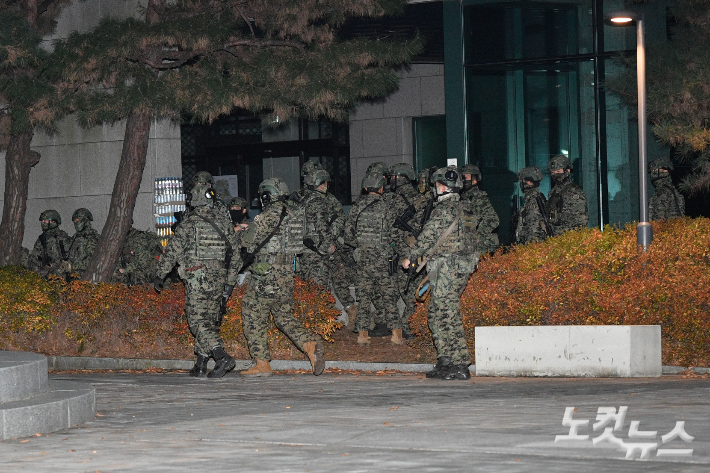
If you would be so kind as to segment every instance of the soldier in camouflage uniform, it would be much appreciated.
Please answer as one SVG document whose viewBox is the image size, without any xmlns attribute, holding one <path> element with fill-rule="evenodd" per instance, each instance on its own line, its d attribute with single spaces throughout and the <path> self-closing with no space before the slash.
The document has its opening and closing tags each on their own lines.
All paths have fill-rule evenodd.
<svg viewBox="0 0 710 473">
<path fill-rule="evenodd" d="M 152 282 L 156 276 L 158 259 L 163 253 L 163 249 L 160 238 L 153 231 L 143 231 L 135 228 L 131 228 L 126 237 L 119 260 L 118 265 L 112 277 L 112 282 L 122 283 L 129 285 L 137 285 L 148 284 Z"/>
<path fill-rule="evenodd" d="M 236 281 L 241 264 L 236 248 L 237 243 L 231 222 L 222 211 L 216 209 L 214 205 L 216 195 L 209 185 L 198 182 L 191 191 L 193 209 L 189 215 L 176 229 L 158 263 L 157 274 L 154 285 L 159 292 L 165 278 L 175 265 L 179 263 L 178 272 L 185 285 L 185 312 L 190 329 L 195 338 L 194 349 L 197 358 L 194 366 L 190 371 L 190 376 L 217 378 L 222 377 L 236 366 L 235 360 L 224 351 L 224 344 L 219 334 L 223 310 L 221 306 L 226 304 Z M 210 357 L 215 359 L 215 368 L 207 374 L 207 363 Z"/>
<path fill-rule="evenodd" d="M 571 176 L 571 161 L 564 155 L 558 155 L 551 158 L 547 166 L 554 184 L 548 196 L 547 214 L 553 231 L 553 236 L 559 235 L 567 231 L 586 227 L 588 220 L 587 198 L 582 188 L 573 182 Z"/>
<path fill-rule="evenodd" d="M 480 216 L 481 220 L 480 226 L 477 231 L 480 239 L 480 253 L 489 253 L 495 250 L 499 245 L 499 239 L 496 231 L 500 222 L 499 217 L 492 205 L 487 193 L 478 187 L 482 179 L 481 171 L 478 167 L 472 164 L 466 164 L 459 169 L 462 175 L 463 183 L 461 198 L 470 200 L 474 207 L 476 214 Z"/>
<path fill-rule="evenodd" d="M 358 344 L 368 344 L 370 337 L 368 333 L 375 327 L 375 320 L 382 320 L 392 333 L 392 341 L 397 344 L 402 344 L 402 330 L 404 326 L 397 310 L 397 300 L 399 296 L 395 278 L 389 275 L 389 259 L 393 252 L 392 243 L 392 228 L 396 216 L 394 207 L 383 196 L 385 181 L 384 177 L 378 174 L 370 174 L 363 179 L 362 186 L 365 192 L 354 204 L 346 217 L 344 237 L 346 244 L 354 248 L 354 258 L 357 263 L 356 271 L 358 296 L 363 309 L 370 308 L 370 302 L 374 305 L 376 312 L 374 321 L 369 310 L 358 310 L 354 329 L 359 333 Z"/>
<path fill-rule="evenodd" d="M 319 169 L 312 172 L 306 176 L 304 181 L 305 189 L 302 199 L 298 205 L 303 207 L 305 212 L 306 232 L 312 236 L 311 242 L 298 258 L 297 275 L 304 280 L 310 280 L 329 290 L 331 284 L 330 257 L 335 250 L 334 241 L 330 228 L 331 206 L 325 198 L 330 177 L 327 171 Z"/>
<path fill-rule="evenodd" d="M 542 171 L 536 167 L 532 166 L 523 168 L 518 172 L 518 176 L 520 187 L 524 194 L 524 204 L 522 209 L 514 216 L 514 241 L 518 244 L 525 244 L 537 241 L 541 241 L 548 237 L 546 226 L 546 219 L 542 212 L 546 209 L 547 201 L 544 195 L 539 192 L 538 188 L 543 177 Z"/>
<path fill-rule="evenodd" d="M 435 368 L 426 374 L 427 378 L 454 379 L 470 379 L 470 354 L 467 347 L 460 308 L 460 299 L 470 276 L 475 270 L 478 260 L 478 239 L 476 229 L 480 222 L 470 201 L 460 198 L 458 191 L 464 185 L 455 165 L 435 171 L 431 179 L 435 182 L 438 202 L 416 243 L 402 263 L 405 269 L 422 257 L 429 277 L 431 298 L 429 303 L 428 320 L 437 352 L 438 360 Z"/>
<path fill-rule="evenodd" d="M 37 272 L 43 276 L 53 275 L 63 277 L 64 273 L 61 267 L 63 261 L 67 259 L 68 253 L 71 243 L 71 239 L 66 232 L 58 228 L 61 223 L 61 218 L 58 212 L 52 209 L 43 211 L 39 218 L 41 223 L 42 233 L 36 241 L 28 259 L 28 269 Z"/>
<path fill-rule="evenodd" d="M 303 241 L 309 237 L 315 241 L 319 236 L 307 233 L 304 209 L 288 204 L 289 191 L 285 182 L 277 177 L 263 181 L 258 189 L 263 211 L 255 218 L 241 241 L 246 250 L 244 254 L 245 264 L 253 263 L 250 268 L 252 276 L 242 300 L 242 315 L 244 335 L 247 340 L 250 355 L 255 361 L 255 366 L 240 373 L 247 376 L 268 376 L 272 374 L 268 341 L 269 319 L 271 315 L 277 328 L 287 335 L 297 348 L 307 355 L 311 363 L 314 375 L 321 375 L 325 365 L 323 344 L 318 335 L 308 332 L 293 315 L 294 263 L 296 256 L 305 249 Z"/>
<path fill-rule="evenodd" d="M 654 196 L 649 200 L 649 220 L 669 219 L 683 216 L 685 209 L 685 202 L 683 197 L 673 184 L 670 173 L 674 169 L 672 163 L 668 157 L 657 157 L 650 162 L 648 166 L 648 171 L 655 190 Z"/>
<path fill-rule="evenodd" d="M 430 178 L 432 174 L 436 169 L 434 168 L 427 168 L 419 172 L 418 176 L 418 180 L 417 189 L 421 194 L 424 194 L 427 199 L 434 199 L 435 197 L 430 182 Z"/>
<path fill-rule="evenodd" d="M 93 217 L 90 211 L 85 208 L 79 208 L 73 213 L 72 218 L 76 232 L 72 237 L 66 261 L 63 264 L 62 268 L 67 279 L 73 274 L 77 274 L 81 277 L 92 257 L 100 236 L 98 232 L 92 228 L 91 224 Z"/>
<path fill-rule="evenodd" d="M 397 206 L 397 201 L 399 200 L 392 190 L 389 184 L 389 169 L 384 162 L 376 162 L 369 165 L 366 171 L 366 177 L 384 178 L 383 192 L 381 198 L 387 207 L 391 209 Z M 393 335 L 387 320 L 382 312 L 376 311 L 374 320 L 376 326 L 367 332 L 369 337 L 384 337 Z M 395 279 L 393 284 L 385 284 L 381 289 L 392 293 L 385 295 L 387 299 L 393 298 L 396 300 L 400 298 L 399 290 Z M 369 304 L 364 305 L 360 304 L 360 310 L 370 311 Z M 395 251 L 393 246 L 390 254 Z"/>
<path fill-rule="evenodd" d="M 398 218 L 394 225 L 393 234 L 396 254 L 403 256 L 407 254 L 410 247 L 414 245 L 419 232 L 422 227 L 422 221 L 429 202 L 424 194 L 419 193 L 415 187 L 417 178 L 411 165 L 404 163 L 399 163 L 392 166 L 389 171 L 390 177 L 390 186 L 395 196 L 395 214 Z M 399 271 L 395 275 L 399 289 L 399 293 L 405 305 L 402 317 L 403 328 L 402 337 L 406 340 L 415 338 L 409 327 L 409 318 L 414 314 L 415 306 L 416 286 L 423 277 L 423 272 L 407 286 L 408 275 Z M 407 224 L 402 226 L 402 221 Z M 407 225 L 413 230 L 408 230 Z"/>
</svg>

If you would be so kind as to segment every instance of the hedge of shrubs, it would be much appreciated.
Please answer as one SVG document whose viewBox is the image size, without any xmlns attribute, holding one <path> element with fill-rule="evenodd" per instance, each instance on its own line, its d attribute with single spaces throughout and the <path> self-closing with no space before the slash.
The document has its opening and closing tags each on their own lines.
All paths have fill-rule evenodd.
<svg viewBox="0 0 710 473">
<path fill-rule="evenodd" d="M 504 253 L 502 249 L 481 261 L 477 272 L 473 274 L 461 299 L 461 304 L 468 341 L 473 354 L 474 326 L 509 325 L 633 325 L 658 324 L 662 326 L 663 363 L 672 365 L 691 366 L 708 366 L 710 362 L 710 219 L 702 218 L 695 219 L 686 218 L 653 223 L 654 240 L 647 252 L 639 252 L 636 243 L 636 228 L 634 223 L 622 228 L 606 227 L 604 231 L 592 229 L 570 232 L 543 242 L 515 247 Z M 416 332 L 426 332 L 426 307 L 419 307 L 415 315 Z"/>
<path fill-rule="evenodd" d="M 647 252 L 638 252 L 635 225 L 623 228 L 587 229 L 568 233 L 539 243 L 499 251 L 481 260 L 479 269 L 471 278 L 461 300 L 465 328 L 472 353 L 475 325 L 640 324 L 660 324 L 662 328 L 664 363 L 687 366 L 708 366 L 710 362 L 710 218 L 684 219 L 653 223 L 654 242 Z M 191 340 L 183 312 L 183 289 L 180 283 L 174 284 L 158 295 L 151 287 L 126 287 L 122 285 L 92 284 L 78 281 L 67 284 L 57 279 L 48 281 L 20 268 L 0 268 L 0 349 L 39 351 L 46 354 L 170 358 L 188 358 L 192 357 Z M 296 279 L 295 314 L 306 326 L 329 339 L 340 326 L 332 297 L 318 286 Z M 236 288 L 221 331 L 228 348 L 238 356 L 248 357 L 241 326 L 240 301 L 245 288 Z M 412 320 L 413 331 L 423 336 L 412 344 L 430 344 L 425 304 L 419 306 Z M 283 335 L 272 326 L 270 336 L 276 357 L 279 349 L 294 351 Z"/>
<path fill-rule="evenodd" d="M 57 278 L 46 281 L 34 273 L 18 267 L 0 268 L 0 349 L 35 351 L 50 355 L 150 358 L 192 358 L 192 340 L 183 310 L 184 290 L 181 283 L 169 285 L 158 295 L 151 286 L 128 287 L 121 284 L 93 284 L 81 281 L 67 283 Z M 319 287 L 296 279 L 294 312 L 304 325 L 328 340 L 341 324 L 335 320 L 341 315 L 334 307 L 334 298 Z M 240 301 L 246 287 L 237 287 L 231 297 L 221 330 L 221 334 L 229 351 L 243 358 L 249 358 L 242 330 Z M 269 333 L 271 346 L 277 354 L 280 350 L 294 351 L 285 336 L 272 325 Z"/>
</svg>

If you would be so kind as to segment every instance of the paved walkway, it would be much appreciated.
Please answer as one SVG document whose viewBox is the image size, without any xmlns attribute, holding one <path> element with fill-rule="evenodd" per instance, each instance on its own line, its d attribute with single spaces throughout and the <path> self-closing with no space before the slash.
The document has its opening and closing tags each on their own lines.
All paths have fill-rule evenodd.
<svg viewBox="0 0 710 473">
<path fill-rule="evenodd" d="M 656 379 L 582 379 L 476 378 L 461 383 L 425 379 L 422 374 L 362 375 L 325 373 L 318 378 L 308 374 L 281 374 L 265 379 L 245 379 L 231 373 L 221 380 L 195 380 L 182 373 L 158 374 L 53 374 L 51 378 L 88 382 L 96 388 L 98 417 L 85 426 L 38 437 L 0 442 L 0 472 L 188 471 L 192 472 L 233 471 L 320 472 L 365 471 L 586 472 L 710 472 L 710 379 L 667 376 Z M 604 441 L 594 446 L 591 438 L 601 436 L 603 429 L 593 430 L 598 408 L 628 406 L 623 426 L 613 434 L 624 443 L 661 443 L 661 436 L 672 431 L 678 421 L 685 421 L 685 432 L 694 438 L 689 444 L 678 438 L 658 447 L 666 449 L 692 449 L 692 455 L 659 457 L 652 448 L 648 460 L 625 460 L 626 451 Z M 578 435 L 590 435 L 589 440 L 555 442 L 556 436 L 571 433 L 562 423 L 566 407 L 576 407 L 573 420 L 590 419 L 589 425 L 579 427 Z M 659 432 L 650 439 L 629 439 L 630 421 L 641 421 L 638 430 Z"/>
</svg>

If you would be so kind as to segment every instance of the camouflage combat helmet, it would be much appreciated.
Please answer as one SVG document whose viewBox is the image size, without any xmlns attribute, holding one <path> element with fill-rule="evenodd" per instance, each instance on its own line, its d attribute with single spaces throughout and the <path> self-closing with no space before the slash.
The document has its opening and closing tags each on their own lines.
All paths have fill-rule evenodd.
<svg viewBox="0 0 710 473">
<path fill-rule="evenodd" d="M 310 160 L 305 162 L 301 168 L 301 177 L 305 178 L 308 175 L 312 173 L 317 170 L 324 170 L 324 168 L 318 161 Z"/>
<path fill-rule="evenodd" d="M 649 172 L 656 170 L 663 169 L 674 170 L 673 164 L 669 158 L 665 156 L 661 156 L 655 158 L 649 162 L 648 167 Z"/>
<path fill-rule="evenodd" d="M 480 182 L 482 178 L 481 172 L 478 166 L 471 164 L 467 164 L 461 167 L 460 168 L 460 173 L 463 175 L 467 174 L 471 174 L 476 180 Z"/>
<path fill-rule="evenodd" d="M 571 160 L 566 156 L 561 154 L 552 157 L 549 161 L 548 166 L 548 171 L 552 172 L 553 171 L 561 169 L 572 169 Z"/>
<path fill-rule="evenodd" d="M 389 168 L 382 162 L 376 162 L 369 165 L 366 171 L 366 174 L 380 174 L 386 177 L 389 173 Z"/>
<path fill-rule="evenodd" d="M 304 183 L 309 189 L 313 190 L 315 189 L 325 182 L 329 181 L 330 177 L 328 172 L 322 169 L 317 169 L 304 177 Z"/>
<path fill-rule="evenodd" d="M 236 197 L 232 198 L 229 204 L 229 208 L 233 207 L 246 208 L 248 204 L 247 200 L 245 198 L 239 197 Z"/>
<path fill-rule="evenodd" d="M 204 206 L 213 204 L 216 196 L 210 185 L 207 183 L 196 183 L 193 188 L 191 194 L 191 204 L 193 207 Z"/>
<path fill-rule="evenodd" d="M 88 219 L 89 221 L 93 221 L 93 217 L 91 213 L 88 209 L 84 208 L 78 208 L 80 209 L 76 209 L 72 215 L 72 221 L 78 219 Z"/>
<path fill-rule="evenodd" d="M 410 164 L 406 163 L 399 163 L 390 167 L 389 172 L 390 176 L 402 176 L 407 178 L 408 180 L 413 181 L 417 180 L 417 176 L 415 174 L 414 169 Z"/>
<path fill-rule="evenodd" d="M 56 210 L 50 209 L 46 210 L 41 213 L 39 219 L 40 221 L 45 220 L 54 221 L 58 224 L 61 224 L 61 219 L 60 215 Z"/>
<path fill-rule="evenodd" d="M 528 180 L 537 183 L 541 182 L 543 178 L 543 174 L 541 170 L 537 167 L 533 166 L 529 166 L 521 169 L 517 174 L 519 181 Z"/>
<path fill-rule="evenodd" d="M 279 178 L 270 178 L 261 182 L 258 187 L 258 191 L 259 195 L 266 193 L 270 194 L 271 199 L 285 198 L 289 195 L 289 191 L 288 187 L 286 183 L 283 179 Z"/>
<path fill-rule="evenodd" d="M 431 175 L 430 181 L 433 183 L 439 182 L 456 191 L 460 189 L 463 185 L 462 176 L 458 169 L 458 167 L 454 165 L 450 165 L 450 166 L 439 168 Z"/>
<path fill-rule="evenodd" d="M 375 173 L 368 173 L 362 182 L 362 188 L 369 192 L 375 192 L 384 187 L 386 181 L 383 175 Z"/>
<path fill-rule="evenodd" d="M 194 177 L 193 178 L 193 184 L 208 184 L 213 185 L 214 183 L 213 177 L 209 172 L 203 171 L 199 171 L 201 172 L 196 173 Z"/>
</svg>

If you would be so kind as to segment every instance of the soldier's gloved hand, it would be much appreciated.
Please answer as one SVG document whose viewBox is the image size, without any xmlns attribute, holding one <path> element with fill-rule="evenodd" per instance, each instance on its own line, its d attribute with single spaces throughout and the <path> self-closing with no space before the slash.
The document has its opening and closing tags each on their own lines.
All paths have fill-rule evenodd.
<svg viewBox="0 0 710 473">
<path fill-rule="evenodd" d="M 160 293 L 162 291 L 164 282 L 163 278 L 157 277 L 153 279 L 153 286 L 156 291 L 156 292 Z"/>
</svg>

